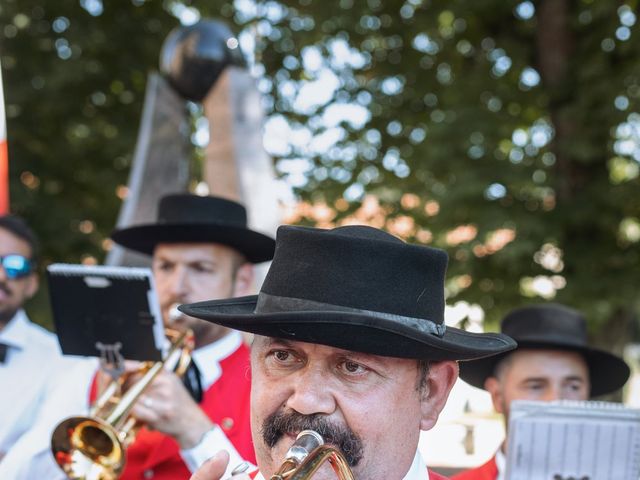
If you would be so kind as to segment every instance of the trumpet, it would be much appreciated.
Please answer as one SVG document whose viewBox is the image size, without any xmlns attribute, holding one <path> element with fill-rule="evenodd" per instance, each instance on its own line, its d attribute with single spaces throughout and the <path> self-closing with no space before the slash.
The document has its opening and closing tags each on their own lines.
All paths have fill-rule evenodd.
<svg viewBox="0 0 640 480">
<path fill-rule="evenodd" d="M 57 463 L 70 480 L 118 480 L 125 464 L 125 450 L 133 441 L 141 424 L 129 414 L 135 403 L 169 361 L 179 355 L 175 370 L 178 375 L 183 375 L 189 364 L 194 344 L 193 334 L 190 330 L 180 331 L 164 329 L 171 343 L 168 354 L 159 362 L 147 362 L 141 369 L 142 377 L 122 395 L 122 387 L 124 382 L 122 378 L 111 381 L 93 405 L 88 416 L 76 416 L 65 419 L 54 429 L 51 441 L 51 450 Z"/>
<path fill-rule="evenodd" d="M 343 453 L 333 445 L 325 444 L 321 435 L 312 430 L 304 430 L 298 434 L 294 443 L 288 450 L 284 461 L 278 470 L 271 476 L 269 480 L 308 480 L 321 466 L 327 460 L 340 480 L 354 480 L 353 474 Z"/>
</svg>

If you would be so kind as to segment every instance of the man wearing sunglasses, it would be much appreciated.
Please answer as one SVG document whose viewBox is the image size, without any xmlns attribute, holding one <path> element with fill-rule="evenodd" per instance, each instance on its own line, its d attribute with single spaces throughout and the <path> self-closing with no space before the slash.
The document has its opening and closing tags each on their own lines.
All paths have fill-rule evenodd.
<svg viewBox="0 0 640 480">
<path fill-rule="evenodd" d="M 17 216 L 6 215 L 0 217 L 0 384 L 4 391 L 0 397 L 0 460 L 8 450 L 31 425 L 34 418 L 33 412 L 37 411 L 49 387 L 50 369 L 43 368 L 43 364 L 51 366 L 61 358 L 58 343 L 55 335 L 29 321 L 23 309 L 24 303 L 38 291 L 38 279 L 34 268 L 37 249 L 37 241 L 33 232 L 25 222 Z"/>
</svg>

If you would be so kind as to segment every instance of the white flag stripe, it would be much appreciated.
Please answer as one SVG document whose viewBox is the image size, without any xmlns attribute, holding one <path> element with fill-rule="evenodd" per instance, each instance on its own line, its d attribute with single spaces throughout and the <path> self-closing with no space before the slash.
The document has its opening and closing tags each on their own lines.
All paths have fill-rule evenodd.
<svg viewBox="0 0 640 480">
<path fill-rule="evenodd" d="M 6 124 L 5 109 L 3 88 L 2 73 L 2 69 L 0 64 L 0 142 L 5 141 L 6 139 Z"/>
</svg>

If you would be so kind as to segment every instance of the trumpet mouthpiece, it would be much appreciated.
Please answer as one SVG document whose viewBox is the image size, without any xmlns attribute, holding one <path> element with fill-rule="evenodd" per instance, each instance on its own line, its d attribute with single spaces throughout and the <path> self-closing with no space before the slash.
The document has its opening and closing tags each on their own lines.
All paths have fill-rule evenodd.
<svg viewBox="0 0 640 480">
<path fill-rule="evenodd" d="M 297 436 L 295 441 L 286 453 L 286 458 L 300 463 L 305 458 L 314 450 L 318 447 L 324 444 L 324 440 L 320 434 L 312 430 L 302 430 Z"/>
</svg>

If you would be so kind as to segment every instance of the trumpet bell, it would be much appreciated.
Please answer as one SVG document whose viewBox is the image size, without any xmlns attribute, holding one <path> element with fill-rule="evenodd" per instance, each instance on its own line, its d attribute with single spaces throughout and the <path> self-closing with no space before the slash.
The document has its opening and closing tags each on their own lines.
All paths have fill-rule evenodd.
<svg viewBox="0 0 640 480">
<path fill-rule="evenodd" d="M 116 480 L 120 475 L 125 463 L 125 456 L 124 447 L 115 428 L 99 418 L 78 416 L 66 419 L 57 426 L 52 436 L 51 448 L 56 462 L 65 473 L 70 480 Z"/>
<path fill-rule="evenodd" d="M 141 425 L 130 413 L 135 403 L 172 358 L 177 361 L 175 373 L 179 375 L 183 374 L 189 362 L 194 343 L 193 331 L 187 330 L 178 332 L 167 328 L 166 333 L 171 341 L 171 346 L 165 358 L 161 361 L 146 364 L 141 370 L 142 377 L 122 394 L 120 380 L 115 380 L 110 383 L 93 405 L 89 416 L 79 416 L 66 419 L 55 428 L 51 441 L 51 449 L 56 461 L 70 480 L 116 480 L 120 477 L 126 461 L 125 450 L 134 439 Z"/>
</svg>

